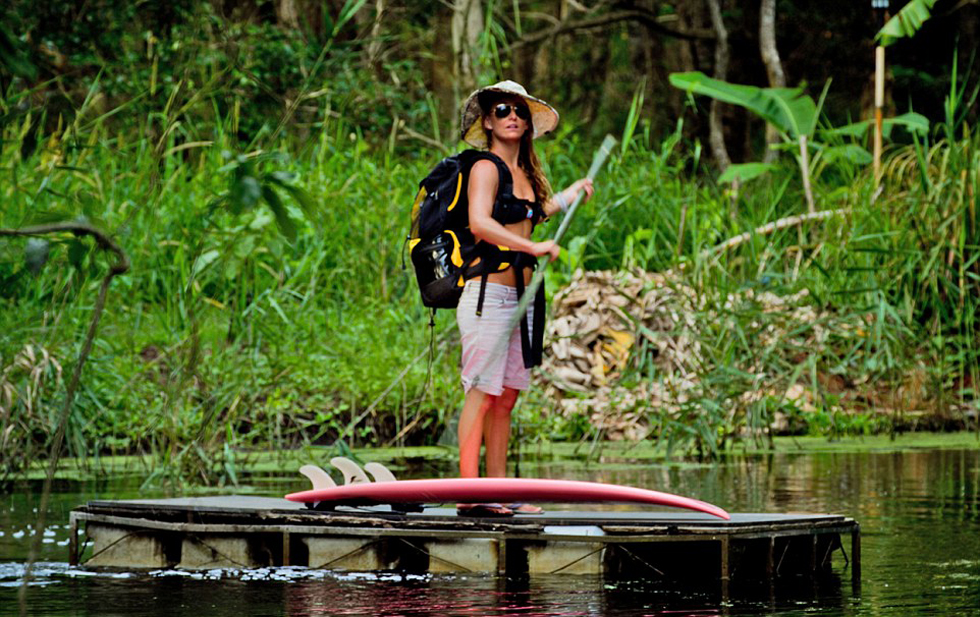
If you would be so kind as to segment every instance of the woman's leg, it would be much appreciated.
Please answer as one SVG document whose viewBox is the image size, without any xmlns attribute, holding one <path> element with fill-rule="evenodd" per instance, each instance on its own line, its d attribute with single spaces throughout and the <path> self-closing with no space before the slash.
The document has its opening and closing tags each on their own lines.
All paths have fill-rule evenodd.
<svg viewBox="0 0 980 617">
<path fill-rule="evenodd" d="M 472 387 L 466 395 L 458 426 L 460 474 L 464 478 L 475 478 L 479 476 L 480 449 L 483 436 L 485 420 L 499 397 L 487 394 Z M 459 503 L 457 507 L 457 514 L 469 516 L 511 516 L 514 512 L 499 504 L 469 504 Z"/>
<path fill-rule="evenodd" d="M 480 448 L 482 443 L 484 422 L 490 408 L 498 397 L 487 394 L 473 386 L 466 394 L 458 425 L 459 461 L 460 477 L 479 477 Z"/>
<path fill-rule="evenodd" d="M 486 476 L 491 477 L 505 477 L 507 469 L 507 453 L 509 442 L 511 423 L 511 413 L 519 394 L 518 390 L 505 387 L 500 396 L 496 397 L 493 405 L 488 408 L 484 417 L 484 438 L 486 450 Z"/>
</svg>

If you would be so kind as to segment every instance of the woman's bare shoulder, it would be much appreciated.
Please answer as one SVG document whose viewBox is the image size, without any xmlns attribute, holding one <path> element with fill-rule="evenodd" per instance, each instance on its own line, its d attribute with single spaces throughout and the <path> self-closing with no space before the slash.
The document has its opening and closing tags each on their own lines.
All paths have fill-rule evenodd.
<svg viewBox="0 0 980 617">
<path fill-rule="evenodd" d="M 496 178 L 497 174 L 497 168 L 494 162 L 488 159 L 477 160 L 472 166 L 470 174 L 484 178 Z"/>
<path fill-rule="evenodd" d="M 491 192 L 495 191 L 499 180 L 496 166 L 491 160 L 480 160 L 474 163 L 470 171 L 469 180 L 469 186 L 470 190 L 486 190 Z"/>
</svg>

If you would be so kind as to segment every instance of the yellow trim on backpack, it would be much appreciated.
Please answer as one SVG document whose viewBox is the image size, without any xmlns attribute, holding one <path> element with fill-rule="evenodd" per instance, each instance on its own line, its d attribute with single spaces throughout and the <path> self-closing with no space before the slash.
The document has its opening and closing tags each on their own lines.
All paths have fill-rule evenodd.
<svg viewBox="0 0 980 617">
<path fill-rule="evenodd" d="M 452 263 L 458 267 L 462 267 L 463 261 L 460 250 L 460 243 L 455 233 L 451 230 L 444 230 L 452 237 L 454 245 L 452 250 L 451 259 Z"/>
<path fill-rule="evenodd" d="M 413 222 L 417 220 L 420 207 L 422 203 L 427 195 L 427 190 L 423 185 L 418 192 L 414 202 L 411 214 L 411 219 Z"/>
<path fill-rule="evenodd" d="M 503 271 L 510 267 L 510 262 L 501 262 L 498 267 L 498 272 Z M 497 245 L 497 248 L 502 252 L 507 251 L 511 251 L 511 248 L 501 245 Z"/>
<path fill-rule="evenodd" d="M 409 251 L 413 250 L 416 245 L 420 242 L 421 242 L 421 238 L 414 238 L 409 241 Z"/>
<path fill-rule="evenodd" d="M 457 204 L 461 193 L 462 182 L 463 174 L 458 175 L 457 183 L 456 192 L 453 200 L 447 209 L 447 212 L 451 212 Z"/>
</svg>

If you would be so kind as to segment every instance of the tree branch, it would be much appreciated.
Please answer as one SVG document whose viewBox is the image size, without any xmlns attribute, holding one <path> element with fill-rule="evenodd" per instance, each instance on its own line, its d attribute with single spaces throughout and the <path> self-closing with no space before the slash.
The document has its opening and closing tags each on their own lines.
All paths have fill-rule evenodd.
<svg viewBox="0 0 980 617">
<path fill-rule="evenodd" d="M 807 222 L 827 219 L 838 215 L 842 215 L 850 212 L 850 208 L 841 208 L 785 217 L 759 227 L 754 230 L 740 234 L 710 248 L 704 250 L 701 254 L 701 258 L 713 255 L 718 255 L 748 241 L 755 236 L 765 236 L 786 228 L 803 224 Z"/>
<path fill-rule="evenodd" d="M 111 277 L 127 272 L 130 267 L 130 261 L 125 252 L 105 232 L 87 223 L 71 222 L 58 222 L 60 223 L 45 224 L 16 229 L 0 229 L 0 236 L 38 236 L 59 233 L 69 232 L 76 236 L 83 236 L 87 235 L 93 237 L 98 247 L 103 250 L 114 253 L 118 259 L 110 268 Z"/>
<path fill-rule="evenodd" d="M 114 253 L 117 258 L 102 281 L 89 326 L 67 387 L 64 402 L 50 449 L 48 465 L 38 511 L 38 520 L 35 527 L 34 537 L 19 591 L 21 613 L 26 615 L 26 590 L 32 575 L 32 568 L 38 556 L 44 529 L 48 502 L 54 475 L 57 469 L 68 421 L 80 380 L 81 373 L 91 349 L 105 305 L 108 288 L 113 278 L 128 271 L 130 267 L 130 260 L 120 246 L 103 231 L 88 224 L 73 222 L 63 222 L 35 226 L 19 229 L 0 229 L 0 236 L 36 236 L 69 232 L 77 236 L 87 235 L 93 237 L 99 249 Z"/>
<path fill-rule="evenodd" d="M 580 30 L 585 30 L 598 28 L 622 21 L 634 21 L 642 23 L 650 29 L 675 38 L 690 39 L 715 40 L 715 34 L 707 29 L 683 30 L 675 30 L 663 25 L 654 14 L 641 10 L 625 10 L 609 13 L 601 16 L 575 20 L 566 20 L 553 27 L 530 33 L 511 43 L 506 49 L 511 52 L 522 47 L 539 43 L 555 36 Z"/>
</svg>

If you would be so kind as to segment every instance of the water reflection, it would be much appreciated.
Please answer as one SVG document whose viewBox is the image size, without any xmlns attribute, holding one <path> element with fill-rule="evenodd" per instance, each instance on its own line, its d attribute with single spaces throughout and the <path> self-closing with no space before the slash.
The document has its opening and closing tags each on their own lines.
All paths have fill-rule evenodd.
<svg viewBox="0 0 980 617">
<path fill-rule="evenodd" d="M 783 453 L 770 456 L 734 458 L 723 465 L 706 467 L 651 467 L 613 459 L 592 467 L 564 463 L 523 465 L 524 475 L 614 482 L 691 495 L 736 511 L 841 513 L 859 520 L 863 531 L 863 586 L 860 596 L 851 591 L 849 575 L 836 554 L 833 575 L 814 584 L 800 584 L 790 575 L 774 584 L 733 584 L 726 595 L 717 582 L 706 579 L 703 588 L 683 589 L 652 576 L 635 576 L 627 582 L 577 576 L 539 576 L 522 580 L 480 576 L 360 574 L 290 568 L 200 572 L 112 573 L 72 569 L 65 566 L 68 511 L 85 500 L 136 497 L 136 483 L 93 487 L 61 486 L 52 503 L 42 556 L 46 561 L 27 595 L 31 615 L 213 615 L 237 617 L 254 614 L 319 615 L 689 615 L 822 614 L 833 615 L 980 614 L 980 450 L 805 454 Z M 15 614 L 17 589 L 39 498 L 31 489 L 0 496 L 0 614 Z M 272 492 L 294 489 L 292 479 Z"/>
</svg>

